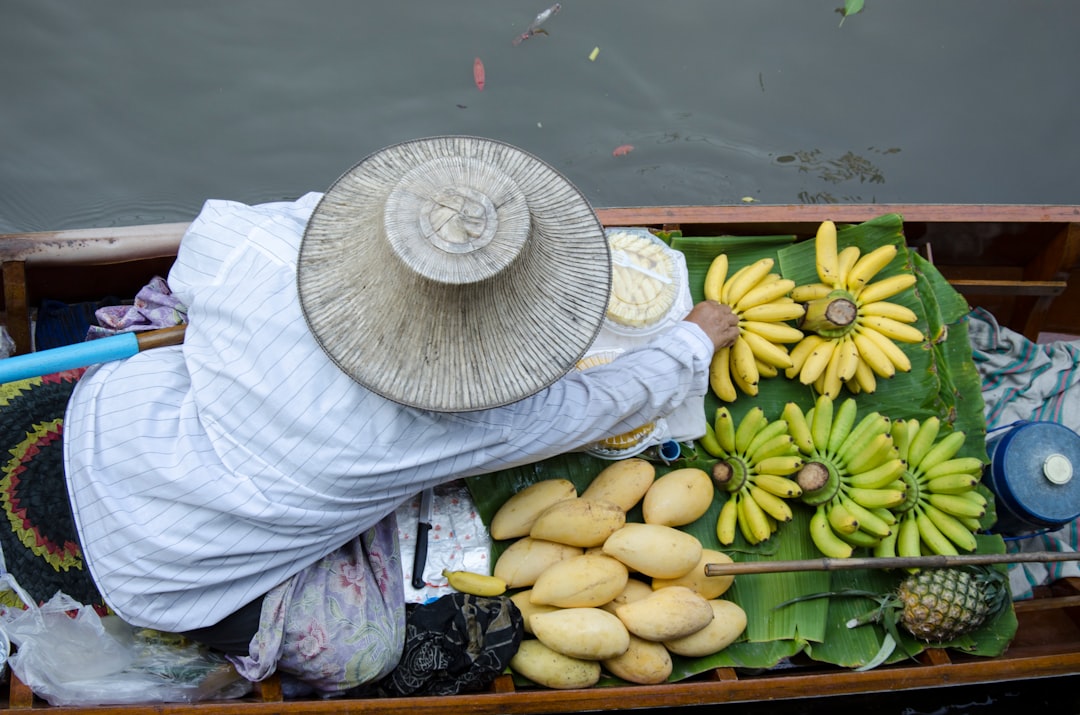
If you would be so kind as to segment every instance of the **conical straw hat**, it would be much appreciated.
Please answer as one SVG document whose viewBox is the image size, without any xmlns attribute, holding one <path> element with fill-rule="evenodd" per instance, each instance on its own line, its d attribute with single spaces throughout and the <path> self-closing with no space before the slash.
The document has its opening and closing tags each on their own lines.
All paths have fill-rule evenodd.
<svg viewBox="0 0 1080 715">
<path fill-rule="evenodd" d="M 303 238 L 298 263 L 298 293 L 309 328 L 331 359 L 361 385 L 391 400 L 418 408 L 450 412 L 477 410 L 511 403 L 544 389 L 571 369 L 594 341 L 606 312 L 611 280 L 609 249 L 601 223 L 580 191 L 547 163 L 506 143 L 474 137 L 446 136 L 415 140 L 387 147 L 363 159 L 332 185 L 314 211 Z"/>
</svg>

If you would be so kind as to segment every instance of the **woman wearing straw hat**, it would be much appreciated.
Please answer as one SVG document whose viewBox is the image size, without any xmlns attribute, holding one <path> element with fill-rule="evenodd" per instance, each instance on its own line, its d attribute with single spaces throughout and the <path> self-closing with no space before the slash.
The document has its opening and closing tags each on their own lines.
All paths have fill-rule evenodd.
<svg viewBox="0 0 1080 715">
<path fill-rule="evenodd" d="M 405 612 L 392 511 L 418 491 L 441 482 L 535 461 L 573 450 L 669 413 L 689 397 L 704 395 L 712 351 L 735 340 L 736 322 L 727 308 L 706 302 L 646 346 L 585 374 L 570 370 L 598 334 L 609 296 L 610 264 L 604 231 L 581 193 L 546 163 L 503 143 L 468 137 L 437 137 L 398 144 L 368 156 L 321 195 L 308 195 L 295 202 L 251 206 L 209 201 L 184 238 L 168 284 L 189 309 L 185 343 L 94 367 L 79 381 L 69 402 L 64 437 L 68 486 L 86 564 L 106 603 L 129 624 L 189 633 L 228 652 L 245 676 L 256 680 L 276 670 L 293 674 L 324 693 L 381 679 L 398 662 Z"/>
</svg>

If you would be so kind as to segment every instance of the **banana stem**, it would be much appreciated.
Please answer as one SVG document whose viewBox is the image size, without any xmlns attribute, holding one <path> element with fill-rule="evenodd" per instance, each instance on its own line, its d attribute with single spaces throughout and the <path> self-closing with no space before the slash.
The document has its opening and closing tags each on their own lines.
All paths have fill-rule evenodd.
<svg viewBox="0 0 1080 715">
<path fill-rule="evenodd" d="M 1038 562 L 1045 563 L 1080 560 L 1080 552 L 1019 552 L 1021 553 L 989 554 L 934 555 L 912 557 L 869 557 L 829 558 L 798 560 L 720 563 L 709 563 L 704 566 L 705 576 L 713 576 L 804 571 L 824 571 L 872 569 L 925 568 L 952 568 L 971 565 Z"/>
<path fill-rule="evenodd" d="M 843 332 L 853 325 L 858 315 L 858 307 L 853 301 L 845 297 L 828 296 L 824 298 L 812 300 L 805 304 L 805 313 L 799 324 L 800 330 L 826 335 Z"/>
</svg>

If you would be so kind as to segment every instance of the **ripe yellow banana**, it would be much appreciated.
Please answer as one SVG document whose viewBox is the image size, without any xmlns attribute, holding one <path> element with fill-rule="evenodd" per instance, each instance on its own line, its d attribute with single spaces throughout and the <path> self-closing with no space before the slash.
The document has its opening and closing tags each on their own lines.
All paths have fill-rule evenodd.
<svg viewBox="0 0 1080 715">
<path fill-rule="evenodd" d="M 713 427 L 717 440 L 721 447 L 726 453 L 730 454 L 734 453 L 735 447 L 735 423 L 732 415 L 726 406 L 721 406 L 716 411 L 713 422 Z"/>
<path fill-rule="evenodd" d="M 876 391 L 876 380 L 875 373 L 866 361 L 861 356 L 856 349 L 857 360 L 854 374 L 849 383 L 856 385 L 861 393 L 871 394 Z"/>
<path fill-rule="evenodd" d="M 738 517 L 737 502 L 737 495 L 731 494 L 723 505 L 720 510 L 717 523 L 717 536 L 718 540 L 721 544 L 726 546 L 732 544 L 734 540 Z"/>
<path fill-rule="evenodd" d="M 817 334 L 808 334 L 791 349 L 789 356 L 792 361 L 792 367 L 785 369 L 785 376 L 789 379 L 794 379 L 801 371 L 807 357 L 820 345 L 826 340 Z"/>
<path fill-rule="evenodd" d="M 722 290 L 727 278 L 728 266 L 728 259 L 727 254 L 721 253 L 714 258 L 709 267 L 706 274 L 704 286 L 704 296 L 706 300 L 721 302 Z"/>
<path fill-rule="evenodd" d="M 824 340 L 814 348 L 806 358 L 799 373 L 799 379 L 802 384 L 809 385 L 815 382 L 824 372 L 835 348 L 837 342 L 833 340 Z"/>
<path fill-rule="evenodd" d="M 849 272 L 845 285 L 855 295 L 871 281 L 873 277 L 888 265 L 898 253 L 897 247 L 893 244 L 886 244 L 862 255 Z"/>
<path fill-rule="evenodd" d="M 848 283 L 848 276 L 852 268 L 859 260 L 861 253 L 860 249 L 856 246 L 849 246 L 838 252 L 838 273 L 837 284 L 845 287 Z"/>
<path fill-rule="evenodd" d="M 752 383 L 747 381 L 743 374 L 738 372 L 732 366 L 731 373 L 731 377 L 738 391 L 750 397 L 757 396 L 759 391 L 760 371 L 758 371 L 758 376 L 759 380 Z M 756 359 L 754 362 L 756 370 Z"/>
<path fill-rule="evenodd" d="M 750 441 L 743 456 L 747 457 L 751 463 L 755 463 L 767 457 L 776 456 L 783 454 L 794 454 L 795 450 L 792 439 L 788 433 L 787 423 L 781 419 L 768 422 Z"/>
<path fill-rule="evenodd" d="M 778 368 L 772 365 L 766 364 L 756 357 L 755 358 L 755 362 L 758 370 L 759 380 L 778 376 L 779 372 Z"/>
<path fill-rule="evenodd" d="M 884 300 L 898 294 L 914 285 L 916 281 L 915 275 L 911 273 L 902 273 L 867 284 L 856 297 L 859 304 L 871 303 Z"/>
<path fill-rule="evenodd" d="M 776 279 L 768 282 L 762 281 L 747 291 L 733 307 L 736 313 L 741 314 L 747 309 L 771 303 L 780 298 L 787 296 L 795 286 L 795 281 L 788 279 Z"/>
<path fill-rule="evenodd" d="M 796 498 L 802 495 L 802 490 L 796 482 L 783 476 L 776 475 L 772 473 L 759 473 L 753 477 L 753 481 L 756 486 L 781 498 Z"/>
<path fill-rule="evenodd" d="M 931 552 L 941 555 L 958 555 L 958 551 L 951 541 L 943 534 L 923 511 L 916 515 L 915 520 L 921 540 Z"/>
<path fill-rule="evenodd" d="M 460 592 L 478 596 L 491 597 L 501 595 L 506 591 L 507 585 L 503 579 L 493 576 L 466 571 L 456 570 L 452 571 L 444 569 L 442 573 L 451 587 Z"/>
<path fill-rule="evenodd" d="M 749 347 L 754 357 L 764 363 L 780 369 L 785 369 L 792 366 L 792 361 L 786 349 L 766 339 L 756 332 L 746 330 L 741 334 L 739 339 L 745 342 Z"/>
<path fill-rule="evenodd" d="M 800 455 L 784 455 L 765 458 L 756 463 L 755 468 L 761 475 L 768 475 L 787 476 L 796 473 L 806 463 Z"/>
<path fill-rule="evenodd" d="M 837 346 L 838 358 L 838 376 L 841 381 L 846 383 L 853 379 L 858 368 L 859 356 L 859 352 L 850 335 L 845 335 L 841 340 L 841 344 Z"/>
<path fill-rule="evenodd" d="M 725 402 L 734 402 L 737 398 L 737 392 L 731 374 L 731 366 L 730 347 L 723 347 L 715 352 L 710 364 L 709 378 L 711 391 L 721 400 Z"/>
<path fill-rule="evenodd" d="M 826 220 L 819 225 L 815 238 L 815 262 L 820 282 L 836 287 L 839 275 L 837 247 L 837 231 L 834 221 Z"/>
<path fill-rule="evenodd" d="M 779 323 L 800 318 L 806 311 L 802 304 L 792 301 L 788 302 L 778 300 L 745 309 L 740 315 L 742 319 L 748 322 Z"/>
<path fill-rule="evenodd" d="M 739 323 L 740 330 L 744 333 L 752 333 L 769 342 L 782 344 L 797 343 L 803 339 L 804 334 L 796 328 L 781 322 L 771 322 L 744 320 Z"/>
<path fill-rule="evenodd" d="M 825 298 L 835 289 L 832 285 L 824 283 L 814 283 L 797 286 L 791 290 L 791 298 L 798 303 L 806 303 Z"/>
<path fill-rule="evenodd" d="M 754 405 L 742 418 L 735 429 L 734 438 L 735 454 L 745 455 L 748 447 L 759 432 L 765 428 L 769 423 L 762 408 Z"/>
<path fill-rule="evenodd" d="M 781 498 L 757 486 L 752 485 L 749 490 L 750 497 L 760 508 L 764 512 L 779 522 L 786 522 L 791 521 L 793 517 L 793 513 L 790 506 Z"/>
<path fill-rule="evenodd" d="M 739 493 L 739 516 L 745 523 L 753 538 L 752 543 L 759 543 L 768 539 L 772 534 L 772 530 L 765 513 L 761 506 L 749 494 L 749 490 Z"/>
<path fill-rule="evenodd" d="M 853 547 L 841 539 L 833 530 L 828 519 L 827 508 L 824 504 L 819 505 L 810 519 L 809 526 L 810 537 L 818 550 L 828 558 L 848 558 L 852 555 Z"/>
<path fill-rule="evenodd" d="M 852 334 L 852 339 L 859 353 L 860 357 L 876 375 L 887 379 L 892 377 L 896 371 L 896 367 L 880 347 L 862 332 L 855 330 Z"/>
<path fill-rule="evenodd" d="M 888 317 L 880 316 L 859 316 L 859 323 L 872 328 L 891 340 L 912 343 L 919 343 L 925 340 L 924 334 L 912 325 L 898 321 Z"/>
<path fill-rule="evenodd" d="M 864 335 L 880 349 L 894 366 L 897 371 L 904 372 L 909 372 L 911 368 L 910 358 L 897 344 L 873 327 L 866 325 L 858 325 L 856 329 L 860 335 Z"/>
<path fill-rule="evenodd" d="M 723 289 L 724 302 L 730 306 L 736 306 L 745 294 L 769 274 L 775 262 L 770 256 L 758 260 L 740 270 L 728 280 Z"/>
<path fill-rule="evenodd" d="M 737 385 L 751 388 L 755 395 L 759 379 L 759 374 L 756 366 L 754 353 L 744 336 L 740 335 L 731 347 L 731 362 L 733 378 Z"/>
<path fill-rule="evenodd" d="M 913 323 L 917 321 L 917 316 L 911 309 L 899 304 L 887 301 L 878 301 L 876 302 L 863 304 L 859 309 L 859 314 L 864 317 L 877 316 L 890 318 L 897 321 L 905 323 Z"/>
<path fill-rule="evenodd" d="M 815 388 L 819 394 L 826 395 L 834 399 L 838 397 L 842 386 L 842 381 L 840 377 L 840 367 L 842 347 L 844 340 L 842 338 L 833 340 L 834 344 L 834 348 L 826 367 L 819 377 L 820 385 L 815 380 Z"/>
</svg>

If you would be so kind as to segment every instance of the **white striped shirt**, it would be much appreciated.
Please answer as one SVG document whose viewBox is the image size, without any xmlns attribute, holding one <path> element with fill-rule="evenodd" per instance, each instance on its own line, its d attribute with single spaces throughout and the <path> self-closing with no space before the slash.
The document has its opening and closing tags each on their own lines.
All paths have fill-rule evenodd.
<svg viewBox="0 0 1080 715">
<path fill-rule="evenodd" d="M 86 563 L 108 604 L 129 623 L 173 632 L 211 625 L 367 529 L 421 489 L 446 481 L 537 461 L 628 430 L 705 394 L 712 344 L 697 326 L 683 321 L 644 348 L 627 352 L 612 364 L 569 375 L 534 396 L 505 407 L 468 413 L 440 414 L 403 407 L 367 391 L 339 370 L 325 355 L 308 330 L 297 299 L 295 264 L 306 221 L 321 195 L 308 194 L 296 202 L 250 206 L 224 201 L 208 201 L 184 238 L 167 283 L 188 308 L 190 321 L 183 346 L 159 348 L 90 369 L 78 384 L 69 405 L 64 431 L 66 471 Z"/>
</svg>

